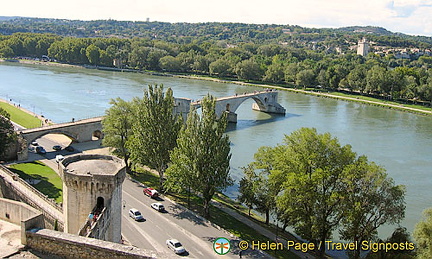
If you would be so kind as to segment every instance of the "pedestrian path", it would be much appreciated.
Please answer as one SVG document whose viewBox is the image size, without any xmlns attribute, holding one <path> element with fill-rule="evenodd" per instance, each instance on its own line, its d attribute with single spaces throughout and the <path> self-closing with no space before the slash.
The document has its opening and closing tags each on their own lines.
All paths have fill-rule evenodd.
<svg viewBox="0 0 432 259">
<path fill-rule="evenodd" d="M 284 244 L 287 244 L 287 240 L 283 239 L 279 236 L 278 236 L 267 229 L 254 222 L 248 218 L 231 209 L 220 203 L 214 200 L 212 200 L 212 205 L 222 210 L 231 216 L 235 218 L 241 222 L 247 225 L 263 235 L 276 242 L 280 242 Z M 306 259 L 312 259 L 316 257 L 312 255 L 295 250 L 289 250 L 301 258 Z"/>
</svg>

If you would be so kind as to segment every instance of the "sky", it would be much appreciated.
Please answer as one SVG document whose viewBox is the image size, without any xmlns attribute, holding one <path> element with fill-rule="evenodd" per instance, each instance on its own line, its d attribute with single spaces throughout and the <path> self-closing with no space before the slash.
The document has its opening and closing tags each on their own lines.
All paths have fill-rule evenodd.
<svg viewBox="0 0 432 259">
<path fill-rule="evenodd" d="M 376 26 L 383 27 L 393 32 L 399 32 L 412 35 L 432 36 L 432 0 L 293 0 L 218 0 L 214 1 L 198 0 L 72 0 L 68 1 L 60 0 L 7 0 L 1 3 L 0 16 L 17 16 L 82 20 L 110 19 L 126 21 L 146 21 L 147 17 L 150 21 L 171 22 L 234 22 L 262 24 L 298 25 L 303 27 L 326 28 L 334 28 L 350 26 Z"/>
</svg>

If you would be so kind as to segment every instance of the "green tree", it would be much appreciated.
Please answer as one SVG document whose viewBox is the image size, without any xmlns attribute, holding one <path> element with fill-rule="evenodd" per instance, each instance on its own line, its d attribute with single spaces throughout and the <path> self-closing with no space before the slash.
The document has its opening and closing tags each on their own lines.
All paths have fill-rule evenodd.
<svg viewBox="0 0 432 259">
<path fill-rule="evenodd" d="M 100 48 L 93 44 L 90 44 L 86 49 L 86 56 L 89 61 L 91 64 L 98 65 L 100 61 Z"/>
<path fill-rule="evenodd" d="M 0 160 L 4 157 L 6 150 L 9 146 L 16 138 L 16 134 L 14 130 L 14 128 L 10 120 L 10 116 L 4 109 L 0 107 Z"/>
<path fill-rule="evenodd" d="M 202 113 L 201 118 L 193 107 L 190 112 L 186 123 L 182 128 L 177 141 L 177 145 L 171 153 L 171 165 L 174 169 L 167 175 L 167 182 L 178 181 L 184 184 L 190 184 L 194 190 L 202 195 L 203 199 L 203 210 L 206 217 L 210 217 L 210 202 L 216 191 L 220 191 L 232 184 L 232 180 L 229 174 L 229 162 L 231 157 L 229 139 L 225 132 L 227 121 L 225 112 L 218 120 L 215 110 L 216 99 L 210 95 L 202 99 Z"/>
<path fill-rule="evenodd" d="M 343 174 L 343 180 L 345 183 L 345 188 L 346 194 L 343 202 L 345 205 L 344 214 L 339 232 L 343 240 L 347 240 L 355 242 L 359 244 L 363 241 L 370 241 L 377 237 L 377 229 L 384 224 L 398 224 L 405 217 L 405 203 L 404 198 L 405 190 L 404 186 L 399 185 L 395 185 L 392 179 L 387 177 L 384 169 L 372 162 L 369 162 L 365 156 L 361 156 L 351 165 L 346 167 Z M 361 247 L 359 245 L 358 248 L 354 253 L 354 258 L 360 258 Z"/>
<path fill-rule="evenodd" d="M 309 69 L 305 70 L 302 70 L 297 73 L 296 78 L 296 85 L 299 85 L 304 87 L 305 89 L 306 87 L 307 86 L 312 86 L 315 81 L 315 76 L 313 70 Z"/>
<path fill-rule="evenodd" d="M 261 69 L 259 64 L 255 61 L 251 59 L 247 59 L 240 62 L 236 65 L 235 71 L 238 76 L 240 79 L 249 80 L 261 80 L 263 73 L 262 69 Z"/>
<path fill-rule="evenodd" d="M 285 137 L 284 144 L 279 146 L 280 150 L 275 158 L 277 177 L 273 178 L 281 180 L 284 189 L 277 198 L 277 207 L 281 210 L 281 214 L 290 217 L 285 219 L 301 237 L 317 244 L 331 238 L 332 232 L 338 226 L 343 214 L 343 203 L 345 192 L 343 188 L 343 169 L 354 162 L 355 154 L 349 145 L 341 146 L 336 138 L 332 138 L 330 133 L 318 134 L 316 129 L 302 128 Z M 322 245 L 318 255 L 323 256 L 326 248 Z"/>
<path fill-rule="evenodd" d="M 133 100 L 134 114 L 135 118 L 132 126 L 133 136 L 128 146 L 131 153 L 131 157 L 133 161 L 150 167 L 154 169 L 159 173 L 160 185 L 160 189 L 163 189 L 164 172 L 167 168 L 170 161 L 170 157 L 169 152 L 177 145 L 176 140 L 180 129 L 182 125 L 182 121 L 181 116 L 174 114 L 174 99 L 172 90 L 169 87 L 165 93 L 162 85 L 158 86 L 149 85 L 149 89 L 144 92 L 143 98 L 136 98 Z"/>
<path fill-rule="evenodd" d="M 132 107 L 132 103 L 125 101 L 120 98 L 110 100 L 111 107 L 105 111 L 106 115 L 102 121 L 103 131 L 105 135 L 103 139 L 103 145 L 109 147 L 114 148 L 114 154 L 115 154 L 123 158 L 126 166 L 127 172 L 130 172 L 131 166 L 129 158 L 130 158 L 130 153 L 127 147 L 128 142 L 131 138 L 132 134 L 132 124 L 133 120 Z"/>
<path fill-rule="evenodd" d="M 257 202 L 256 195 L 256 193 L 254 189 L 254 181 L 255 183 L 257 177 L 256 176 L 255 169 L 251 166 L 253 165 L 249 165 L 246 167 L 242 168 L 244 173 L 244 177 L 240 180 L 239 185 L 239 192 L 238 199 L 241 203 L 245 204 L 248 208 L 248 214 L 250 217 L 251 210 Z"/>
<path fill-rule="evenodd" d="M 424 220 L 419 222 L 415 227 L 414 233 L 414 238 L 417 244 L 417 258 L 422 259 L 431 258 L 432 256 L 432 208 L 427 208 L 423 213 L 425 219 Z"/>
</svg>

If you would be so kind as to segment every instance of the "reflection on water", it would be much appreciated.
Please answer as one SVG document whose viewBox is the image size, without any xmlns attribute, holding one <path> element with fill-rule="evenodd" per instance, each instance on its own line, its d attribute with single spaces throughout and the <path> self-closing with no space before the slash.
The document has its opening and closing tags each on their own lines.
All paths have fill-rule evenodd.
<svg viewBox="0 0 432 259">
<path fill-rule="evenodd" d="M 267 114 L 251 110 L 253 100 L 246 100 L 236 112 L 238 116 L 238 125 L 230 125 L 228 131 L 230 137 L 232 153 L 231 172 L 234 179 L 238 181 L 242 175 L 240 167 L 245 166 L 253 160 L 253 155 L 261 145 L 273 146 L 282 142 L 283 136 L 303 127 L 316 127 L 319 133 L 329 132 L 338 139 L 342 145 L 350 144 L 356 153 L 367 155 L 369 159 L 385 167 L 397 184 L 405 184 L 407 188 L 406 200 L 407 204 L 406 219 L 401 223 L 412 232 L 415 224 L 420 220 L 423 209 L 432 206 L 432 158 L 432 117 L 423 116 L 350 102 L 286 92 L 279 92 L 279 100 L 288 113 L 284 116 Z M 118 97 L 129 100 L 136 96 L 142 96 L 144 88 L 149 84 L 160 84 L 172 88 L 176 97 L 185 97 L 197 100 L 209 93 L 217 97 L 222 97 L 257 90 L 253 87 L 168 77 L 159 77 L 133 73 L 124 73 L 75 68 L 68 68 L 0 63 L 0 97 L 11 99 L 32 111 L 42 114 L 56 122 L 70 121 L 72 117 L 78 119 L 103 115 L 109 104 L 110 99 Z M 233 198 L 237 197 L 237 184 L 225 190 L 227 194 Z M 393 231 L 393 227 L 381 228 L 381 235 L 384 239 Z"/>
</svg>

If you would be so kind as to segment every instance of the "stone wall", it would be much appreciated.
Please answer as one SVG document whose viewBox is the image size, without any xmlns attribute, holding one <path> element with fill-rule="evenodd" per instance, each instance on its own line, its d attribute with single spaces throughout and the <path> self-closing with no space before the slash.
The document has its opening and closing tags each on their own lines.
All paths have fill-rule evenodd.
<svg viewBox="0 0 432 259">
<path fill-rule="evenodd" d="M 57 228 L 62 231 L 63 229 L 63 215 L 62 208 L 52 200 L 48 199 L 45 195 L 41 193 L 32 186 L 23 180 L 17 175 L 2 165 L 0 165 L 0 198 L 5 198 L 18 201 L 21 201 L 27 204 L 41 212 L 44 216 L 45 222 L 45 227 L 53 229 L 57 223 Z"/>
<path fill-rule="evenodd" d="M 38 228 L 45 228 L 44 218 L 41 212 L 24 203 L 8 199 L 0 198 L 0 220 L 4 220 L 17 225 L 21 225 L 22 232 L 21 237 L 21 243 L 26 245 L 26 239 L 25 230 L 29 229 Z"/>
<path fill-rule="evenodd" d="M 177 258 L 172 254 L 167 254 L 138 248 L 100 240 L 89 238 L 79 236 L 61 232 L 44 229 L 36 230 L 37 231 L 26 232 L 27 246 L 34 250 L 43 252 L 68 258 L 128 258 L 132 259 L 137 258 Z"/>
</svg>

